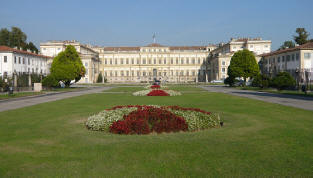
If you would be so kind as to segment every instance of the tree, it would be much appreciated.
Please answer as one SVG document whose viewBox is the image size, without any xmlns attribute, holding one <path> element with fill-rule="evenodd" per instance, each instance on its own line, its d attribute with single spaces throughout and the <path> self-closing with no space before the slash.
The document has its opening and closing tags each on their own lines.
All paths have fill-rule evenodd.
<svg viewBox="0 0 313 178">
<path fill-rule="evenodd" d="M 103 77 L 102 78 L 102 73 L 100 72 L 97 79 L 97 83 L 102 83 Z"/>
<path fill-rule="evenodd" d="M 298 35 L 299 36 L 294 36 L 294 39 L 297 44 L 300 45 L 304 44 L 308 42 L 308 39 L 307 39 L 309 35 L 309 33 L 304 29 L 306 28 L 298 28 L 297 27 L 296 32 Z"/>
<path fill-rule="evenodd" d="M 281 72 L 278 74 L 273 78 L 272 85 L 278 89 L 279 90 L 281 90 L 289 88 L 295 86 L 296 83 L 293 77 L 287 72 Z"/>
<path fill-rule="evenodd" d="M 27 43 L 27 36 L 20 28 L 16 27 L 12 27 L 10 32 L 7 28 L 2 28 L 0 31 L 0 45 L 4 45 L 12 48 L 16 47 L 19 49 L 28 50 L 28 49 L 38 54 L 38 50 L 36 46 L 31 42 Z"/>
<path fill-rule="evenodd" d="M 289 48 L 294 48 L 295 47 L 295 43 L 292 41 L 285 41 L 281 47 L 280 46 L 279 50 Z"/>
<path fill-rule="evenodd" d="M 57 81 L 53 75 L 49 74 L 48 76 L 43 79 L 42 84 L 43 86 L 48 87 L 55 87 L 59 86 L 59 82 Z"/>
<path fill-rule="evenodd" d="M 234 78 L 239 77 L 243 77 L 244 79 L 244 86 L 246 83 L 246 79 L 250 77 L 252 77 L 258 74 L 259 74 L 259 67 L 257 63 L 254 55 L 253 52 L 250 51 L 246 49 L 240 51 L 238 51 L 235 53 L 231 59 L 230 66 L 229 64 L 228 71 L 228 76 L 230 76 Z"/>
<path fill-rule="evenodd" d="M 55 78 L 58 81 L 62 81 L 66 86 L 68 88 L 72 80 L 75 80 L 75 82 L 79 81 L 85 74 L 85 69 L 79 56 L 74 46 L 69 45 L 65 50 L 65 51 L 59 53 L 53 60 L 51 67 L 51 73 Z"/>
<path fill-rule="evenodd" d="M 10 31 L 6 28 L 4 28 L 0 30 L 0 45 L 2 45 L 9 46 L 10 36 Z"/>
</svg>

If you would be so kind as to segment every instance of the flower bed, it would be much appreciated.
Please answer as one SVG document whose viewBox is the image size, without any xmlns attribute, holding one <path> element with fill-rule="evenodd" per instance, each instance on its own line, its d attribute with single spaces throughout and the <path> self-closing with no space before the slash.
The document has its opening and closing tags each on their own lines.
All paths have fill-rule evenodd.
<svg viewBox="0 0 313 178">
<path fill-rule="evenodd" d="M 169 87 L 162 85 L 148 85 L 143 88 L 147 89 L 166 89 Z"/>
<path fill-rule="evenodd" d="M 153 90 L 148 93 L 147 96 L 169 96 L 169 94 L 163 90 L 158 90 L 160 89 L 156 90 Z"/>
<path fill-rule="evenodd" d="M 149 93 L 153 91 L 154 90 L 149 89 L 151 90 L 144 90 L 138 91 L 133 93 L 133 96 L 148 96 L 148 95 Z M 167 93 L 169 95 L 163 95 L 166 96 L 177 96 L 181 95 L 181 93 L 176 91 L 170 90 L 161 90 Z M 160 95 L 153 95 L 155 96 L 162 96 Z M 149 96 L 153 96 L 151 95 L 149 95 Z"/>
<path fill-rule="evenodd" d="M 117 106 L 110 109 L 105 110 L 96 115 L 90 116 L 86 123 L 86 127 L 91 130 L 95 130 L 109 132 L 119 134 L 148 134 L 152 132 L 160 133 L 165 132 L 192 131 L 194 131 L 211 128 L 220 127 L 220 118 L 218 114 L 214 114 L 206 111 L 195 108 L 185 108 L 177 106 L 168 106 L 146 105 L 129 105 L 127 106 Z"/>
</svg>

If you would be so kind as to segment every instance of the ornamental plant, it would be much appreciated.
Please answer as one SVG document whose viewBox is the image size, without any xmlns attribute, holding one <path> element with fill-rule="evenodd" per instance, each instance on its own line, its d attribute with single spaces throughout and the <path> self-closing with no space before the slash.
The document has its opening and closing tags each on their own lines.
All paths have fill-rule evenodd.
<svg viewBox="0 0 313 178">
<path fill-rule="evenodd" d="M 169 94 L 163 90 L 154 90 L 150 91 L 147 95 L 148 96 L 169 96 Z"/>
<path fill-rule="evenodd" d="M 186 108 L 178 106 L 169 106 L 147 105 L 127 105 L 125 106 L 116 106 L 110 109 L 106 109 L 98 114 L 89 117 L 86 123 L 86 127 L 91 130 L 109 132 L 119 134 L 148 134 L 152 132 L 160 133 L 165 132 L 192 131 L 203 130 L 203 129 L 214 128 L 220 127 L 220 118 L 218 114 L 213 113 L 203 110 L 196 108 Z"/>
</svg>

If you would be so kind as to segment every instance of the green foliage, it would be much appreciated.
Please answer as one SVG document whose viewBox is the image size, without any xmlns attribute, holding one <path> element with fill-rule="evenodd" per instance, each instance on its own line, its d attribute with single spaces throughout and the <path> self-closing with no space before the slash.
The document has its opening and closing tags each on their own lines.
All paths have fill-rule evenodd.
<svg viewBox="0 0 313 178">
<path fill-rule="evenodd" d="M 97 83 L 102 83 L 103 77 L 102 78 L 102 73 L 99 73 L 97 80 Z"/>
<path fill-rule="evenodd" d="M 42 85 L 46 87 L 57 87 L 59 86 L 59 82 L 56 80 L 54 76 L 50 74 L 51 75 L 49 75 L 42 80 Z"/>
<path fill-rule="evenodd" d="M 236 81 L 235 77 L 231 76 L 229 76 L 224 80 L 224 84 L 231 86 L 231 87 L 234 86 L 234 85 Z"/>
<path fill-rule="evenodd" d="M 296 83 L 293 77 L 287 72 L 281 72 L 278 74 L 273 78 L 272 85 L 278 89 L 279 90 L 287 89 L 292 87 L 295 86 Z"/>
<path fill-rule="evenodd" d="M 254 77 L 253 78 L 252 85 L 253 87 L 268 88 L 270 84 L 270 78 L 267 76 L 263 74 L 259 74 Z"/>
<path fill-rule="evenodd" d="M 307 39 L 310 34 L 304 29 L 306 28 L 298 28 L 297 27 L 296 32 L 298 35 L 293 37 L 295 38 L 294 39 L 297 44 L 302 45 L 308 42 L 308 39 Z"/>
<path fill-rule="evenodd" d="M 259 74 L 259 67 L 257 63 L 254 55 L 253 52 L 250 51 L 246 49 L 245 49 L 235 53 L 231 59 L 230 65 L 228 68 L 228 75 L 234 78 L 239 77 L 243 77 L 244 79 L 245 82 L 247 78 L 252 77 L 258 74 Z"/>
<path fill-rule="evenodd" d="M 10 32 L 7 28 L 2 28 L 0 31 L 0 45 L 3 45 L 11 47 L 16 47 L 19 49 L 28 50 L 28 49 L 32 51 L 33 52 L 38 53 L 38 50 L 36 46 L 31 42 L 27 43 L 27 36 L 20 28 L 16 27 L 12 27 Z"/>
<path fill-rule="evenodd" d="M 31 80 L 32 84 L 35 83 L 40 83 L 43 76 L 42 76 L 39 74 L 31 74 Z"/>
<path fill-rule="evenodd" d="M 21 75 L 17 75 L 17 86 L 20 87 L 28 87 L 29 85 L 29 75 L 27 74 L 19 74 Z"/>
<path fill-rule="evenodd" d="M 279 48 L 279 50 L 289 48 L 294 48 L 295 47 L 295 43 L 292 41 L 285 41 L 283 45 Z"/>
<path fill-rule="evenodd" d="M 69 86 L 71 81 L 75 79 L 75 82 L 79 81 L 85 74 L 85 69 L 79 56 L 74 46 L 69 45 L 65 50 L 65 51 L 59 53 L 54 59 L 51 66 L 51 73 L 55 78 L 58 81 L 62 81 L 67 87 Z"/>
</svg>

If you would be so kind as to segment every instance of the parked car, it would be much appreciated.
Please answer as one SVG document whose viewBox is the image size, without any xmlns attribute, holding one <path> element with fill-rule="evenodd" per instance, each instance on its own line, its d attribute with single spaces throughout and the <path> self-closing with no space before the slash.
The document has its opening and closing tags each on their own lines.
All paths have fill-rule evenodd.
<svg viewBox="0 0 313 178">
<path fill-rule="evenodd" d="M 220 84 L 218 83 L 222 84 L 225 82 L 222 80 L 214 80 L 209 83 L 211 83 Z"/>
</svg>

